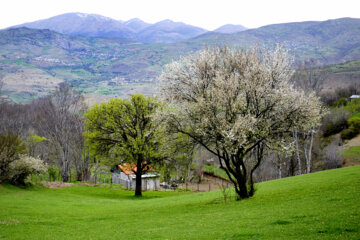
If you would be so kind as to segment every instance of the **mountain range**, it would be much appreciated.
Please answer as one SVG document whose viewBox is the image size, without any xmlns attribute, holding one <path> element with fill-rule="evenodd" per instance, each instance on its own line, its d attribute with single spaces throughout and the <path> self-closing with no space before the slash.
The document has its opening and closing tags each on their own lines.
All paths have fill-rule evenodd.
<svg viewBox="0 0 360 240">
<path fill-rule="evenodd" d="M 180 22 L 175 22 L 171 20 L 165 20 L 152 24 L 147 23 L 137 18 L 126 21 L 116 20 L 96 14 L 74 13 L 67 13 L 46 19 L 19 25 L 14 27 L 26 27 L 36 29 L 48 29 L 60 33 L 70 35 L 75 35 L 93 37 L 109 37 L 124 38 L 145 43 L 170 43 L 188 39 L 198 36 L 208 31 L 207 30 Z"/>
<path fill-rule="evenodd" d="M 315 22 L 307 22 L 276 24 L 234 33 L 205 32 L 199 36 L 196 29 L 191 31 L 183 30 L 183 24 L 167 20 L 154 24 L 149 24 L 138 19 L 134 19 L 124 22 L 112 20 L 98 15 L 91 15 L 97 21 L 104 21 L 102 25 L 86 25 L 75 23 L 68 27 L 65 34 L 50 30 L 34 29 L 26 27 L 11 28 L 0 31 L 0 73 L 4 78 L 5 84 L 4 88 L 5 94 L 15 101 L 21 102 L 45 94 L 60 82 L 65 81 L 70 83 L 88 95 L 103 96 L 107 95 L 111 97 L 117 96 L 125 97 L 134 92 L 149 94 L 156 92 L 156 80 L 164 65 L 183 56 L 200 49 L 205 45 L 226 44 L 234 48 L 248 48 L 256 45 L 267 48 L 273 48 L 279 43 L 294 57 L 295 63 L 312 59 L 321 64 L 331 64 L 360 59 L 360 19 L 346 18 Z M 182 32 L 190 32 L 197 36 L 186 40 L 178 40 L 174 43 L 156 43 L 156 40 L 164 36 L 158 32 L 165 32 L 167 25 L 173 26 L 167 29 L 176 29 L 180 36 Z M 130 29 L 131 34 L 141 33 L 145 36 L 143 40 L 118 35 L 110 35 L 121 30 Z M 107 27 L 106 21 L 117 30 L 112 32 Z M 180 38 L 175 34 L 173 41 Z M 155 42 L 143 44 L 146 40 Z M 62 26 L 61 21 L 57 26 Z"/>
</svg>

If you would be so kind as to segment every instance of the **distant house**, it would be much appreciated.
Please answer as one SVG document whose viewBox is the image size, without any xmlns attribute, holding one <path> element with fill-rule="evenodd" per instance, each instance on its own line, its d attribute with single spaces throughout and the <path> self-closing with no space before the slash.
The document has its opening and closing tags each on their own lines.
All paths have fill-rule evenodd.
<svg viewBox="0 0 360 240">
<path fill-rule="evenodd" d="M 136 176 L 134 172 L 135 170 L 136 172 L 136 165 L 133 163 L 124 163 L 126 164 L 115 165 L 112 169 L 112 183 L 115 184 L 122 184 L 124 188 L 131 189 L 135 189 L 136 183 Z M 160 174 L 155 173 L 153 169 L 149 166 L 148 169 L 146 173 L 142 175 L 142 189 L 143 191 L 152 190 L 156 190 L 160 188 Z"/>
<path fill-rule="evenodd" d="M 353 95 L 349 97 L 351 98 L 350 99 L 351 101 L 356 100 L 360 100 L 360 95 Z"/>
</svg>

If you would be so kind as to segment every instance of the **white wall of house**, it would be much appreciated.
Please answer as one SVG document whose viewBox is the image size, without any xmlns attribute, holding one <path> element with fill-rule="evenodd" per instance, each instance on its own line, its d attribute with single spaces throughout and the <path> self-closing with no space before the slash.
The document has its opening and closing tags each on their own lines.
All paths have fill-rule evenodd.
<svg viewBox="0 0 360 240">
<path fill-rule="evenodd" d="M 122 172 L 118 173 L 113 173 L 112 176 L 112 183 L 115 184 L 122 184 L 124 188 L 131 189 L 135 189 L 136 185 L 136 180 L 135 176 L 127 175 Z M 160 188 L 160 177 L 156 175 L 146 176 L 145 174 L 142 178 L 142 190 L 146 191 L 147 190 L 156 190 Z"/>
</svg>

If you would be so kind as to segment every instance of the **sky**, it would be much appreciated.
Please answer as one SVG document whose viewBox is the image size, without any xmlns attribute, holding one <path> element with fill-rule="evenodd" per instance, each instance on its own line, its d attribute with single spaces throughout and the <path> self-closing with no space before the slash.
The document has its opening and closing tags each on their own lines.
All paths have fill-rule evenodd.
<svg viewBox="0 0 360 240">
<path fill-rule="evenodd" d="M 225 24 L 239 24 L 249 28 L 255 28 L 266 25 L 278 23 L 306 21 L 321 21 L 331 19 L 346 17 L 360 18 L 360 0 L 354 0 L 253 0 L 139 0 L 31 0 L 1 0 L 0 15 L 0 29 L 23 23 L 44 19 L 57 15 L 70 12 L 95 13 L 118 20 L 128 20 L 132 18 L 139 18 L 150 23 L 154 23 L 166 19 L 170 19 L 174 21 L 178 21 L 204 28 L 208 30 L 213 30 Z"/>
</svg>

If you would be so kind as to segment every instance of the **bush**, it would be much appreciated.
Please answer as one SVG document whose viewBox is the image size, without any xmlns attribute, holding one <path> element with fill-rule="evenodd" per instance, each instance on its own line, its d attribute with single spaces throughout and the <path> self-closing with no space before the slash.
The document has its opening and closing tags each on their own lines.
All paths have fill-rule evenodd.
<svg viewBox="0 0 360 240">
<path fill-rule="evenodd" d="M 345 98 L 340 98 L 340 99 L 336 101 L 333 105 L 337 107 L 346 106 L 348 102 Z"/>
<path fill-rule="evenodd" d="M 10 164 L 9 165 L 9 171 L 8 179 L 12 184 L 19 185 L 24 185 L 27 177 L 32 174 L 41 174 L 46 172 L 47 168 L 43 161 L 40 159 L 32 157 L 25 155 L 21 155 L 20 158 L 14 161 Z"/>
<path fill-rule="evenodd" d="M 340 149 L 339 144 L 335 138 L 328 146 L 324 148 L 323 153 L 324 159 L 328 169 L 337 168 L 342 167 Z"/>
<path fill-rule="evenodd" d="M 348 120 L 348 122 L 349 126 L 359 133 L 360 129 L 360 117 L 354 117 Z"/>
<path fill-rule="evenodd" d="M 354 130 L 350 128 L 345 130 L 341 133 L 341 136 L 342 140 L 346 140 L 354 138 L 358 133 L 359 132 L 354 131 Z"/>
<path fill-rule="evenodd" d="M 337 108 L 335 109 L 331 109 L 330 111 L 324 118 L 322 129 L 324 137 L 327 137 L 340 132 L 348 127 L 348 121 L 347 121 L 350 115 L 351 114 L 343 109 L 345 108 Z"/>
<path fill-rule="evenodd" d="M 15 134 L 5 134 L 7 135 L 0 134 L 0 183 L 9 180 L 9 165 L 13 162 L 19 158 L 19 155 L 26 152 L 26 149 L 23 143 L 19 137 Z"/>
<path fill-rule="evenodd" d="M 51 181 L 55 181 L 56 179 L 56 178 L 58 171 L 56 167 L 52 166 L 51 165 L 48 169 L 49 179 Z"/>
<path fill-rule="evenodd" d="M 341 137 L 343 140 L 347 139 L 351 139 L 358 135 L 360 132 L 360 117 L 354 117 L 348 120 L 349 129 L 344 130 L 341 135 Z"/>
</svg>

